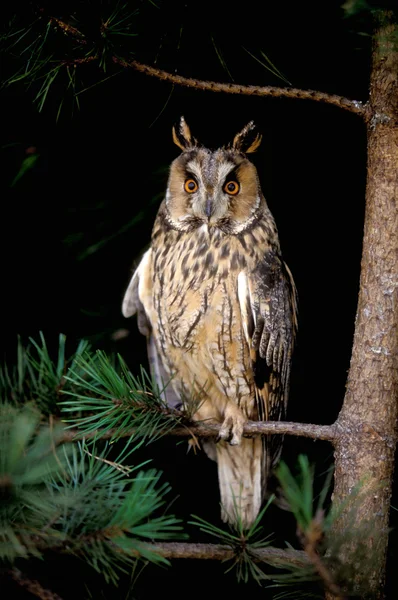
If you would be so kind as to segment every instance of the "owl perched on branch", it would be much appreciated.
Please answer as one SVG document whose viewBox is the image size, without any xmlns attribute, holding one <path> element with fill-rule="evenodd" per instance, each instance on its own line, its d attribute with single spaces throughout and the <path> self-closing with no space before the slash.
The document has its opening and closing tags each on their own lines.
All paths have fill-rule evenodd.
<svg viewBox="0 0 398 600">
<path fill-rule="evenodd" d="M 231 144 L 213 151 L 201 146 L 192 136 L 186 121 L 182 117 L 179 125 L 173 128 L 173 140 L 182 152 L 172 163 L 165 197 L 159 209 L 152 233 L 151 247 L 144 255 L 127 289 L 123 303 L 123 314 L 127 317 L 137 313 L 139 330 L 148 338 L 148 351 L 152 372 L 162 390 L 166 381 L 172 381 L 163 393 L 170 406 L 196 401 L 193 420 L 221 423 L 218 442 L 204 442 L 204 448 L 209 456 L 217 461 L 223 521 L 234 523 L 238 514 L 246 528 L 250 526 L 258 514 L 266 492 L 267 478 L 279 459 L 282 440 L 281 436 L 241 437 L 246 420 L 277 420 L 285 418 L 293 343 L 297 326 L 295 285 L 291 273 L 282 259 L 276 226 L 262 193 L 256 169 L 246 156 L 258 149 L 261 139 L 252 121 L 236 135 Z"/>
</svg>

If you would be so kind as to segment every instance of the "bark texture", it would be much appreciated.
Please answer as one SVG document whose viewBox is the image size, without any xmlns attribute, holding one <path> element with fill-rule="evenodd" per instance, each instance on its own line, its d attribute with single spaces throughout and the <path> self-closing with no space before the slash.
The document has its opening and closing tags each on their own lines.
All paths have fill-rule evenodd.
<svg viewBox="0 0 398 600">
<path fill-rule="evenodd" d="M 351 361 L 343 407 L 336 424 L 335 453 L 335 487 L 333 501 L 335 506 L 341 504 L 359 483 L 361 491 L 355 511 L 347 507 L 343 509 L 335 525 L 335 532 L 340 536 L 349 531 L 358 531 L 358 539 L 365 543 L 370 562 L 359 558 L 358 542 L 350 541 L 343 548 L 341 560 L 357 562 L 354 584 L 360 597 L 383 598 L 391 489 L 394 465 L 394 453 L 397 439 L 398 353 L 398 50 L 398 31 L 390 15 L 385 13 L 375 36 L 368 108 L 368 152 L 366 206 L 360 288 Z"/>
</svg>

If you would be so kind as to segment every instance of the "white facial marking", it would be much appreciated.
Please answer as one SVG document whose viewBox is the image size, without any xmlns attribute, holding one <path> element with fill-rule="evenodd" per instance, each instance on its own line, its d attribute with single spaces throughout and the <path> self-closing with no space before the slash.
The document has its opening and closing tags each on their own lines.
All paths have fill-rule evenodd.
<svg viewBox="0 0 398 600">
<path fill-rule="evenodd" d="M 186 165 L 186 169 L 191 172 L 195 175 L 198 181 L 202 182 L 202 177 L 201 170 L 199 166 L 196 161 L 191 161 Z"/>
<path fill-rule="evenodd" d="M 228 162 L 220 164 L 218 175 L 219 175 L 219 181 L 223 184 L 228 175 L 236 166 L 235 164 Z"/>
</svg>

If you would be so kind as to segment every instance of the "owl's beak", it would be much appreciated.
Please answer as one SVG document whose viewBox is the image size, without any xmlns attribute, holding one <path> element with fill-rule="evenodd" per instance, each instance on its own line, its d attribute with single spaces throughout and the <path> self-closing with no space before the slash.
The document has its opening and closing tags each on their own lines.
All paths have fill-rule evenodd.
<svg viewBox="0 0 398 600">
<path fill-rule="evenodd" d="M 207 197 L 206 202 L 205 209 L 205 213 L 208 218 L 209 220 L 213 212 L 213 198 L 211 197 Z"/>
</svg>

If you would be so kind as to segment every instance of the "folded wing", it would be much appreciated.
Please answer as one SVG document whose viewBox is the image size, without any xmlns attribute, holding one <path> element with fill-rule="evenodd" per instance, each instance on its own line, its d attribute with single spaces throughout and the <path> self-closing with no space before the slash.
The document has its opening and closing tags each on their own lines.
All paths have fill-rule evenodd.
<svg viewBox="0 0 398 600">
<path fill-rule="evenodd" d="M 280 420 L 285 418 L 289 388 L 291 358 L 297 326 L 297 305 L 295 285 L 290 271 L 279 255 L 270 250 L 253 272 L 242 271 L 238 277 L 238 294 L 245 336 L 250 349 L 251 362 L 254 373 L 258 420 Z M 275 466 L 279 459 L 282 443 L 282 436 L 265 437 L 264 459 L 267 472 Z"/>
<path fill-rule="evenodd" d="M 152 251 L 150 248 L 144 255 L 139 265 L 133 275 L 125 294 L 122 305 L 122 314 L 126 317 L 130 317 L 137 314 L 137 322 L 139 330 L 147 339 L 147 346 L 148 360 L 150 367 L 152 377 L 158 388 L 163 401 L 171 408 L 177 408 L 181 407 L 181 400 L 174 390 L 169 382 L 170 378 L 167 373 L 156 345 L 151 323 L 150 318 L 152 302 L 151 255 Z"/>
</svg>

